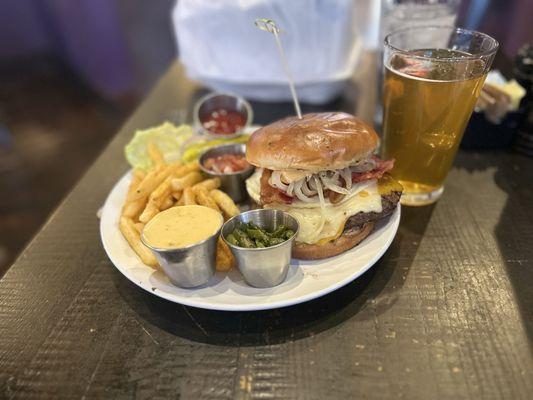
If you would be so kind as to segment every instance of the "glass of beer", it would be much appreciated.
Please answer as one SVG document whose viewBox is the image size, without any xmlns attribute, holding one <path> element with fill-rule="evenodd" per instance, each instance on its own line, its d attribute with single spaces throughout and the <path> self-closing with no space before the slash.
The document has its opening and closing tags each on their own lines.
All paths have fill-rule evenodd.
<svg viewBox="0 0 533 400">
<path fill-rule="evenodd" d="M 389 34 L 385 39 L 384 66 L 385 73 L 383 92 L 383 138 L 382 149 L 384 157 L 396 159 L 391 173 L 404 187 L 401 203 L 407 205 L 424 205 L 432 203 L 439 199 L 443 192 L 443 183 L 451 167 L 458 147 L 498 47 L 498 42 L 486 34 L 460 28 L 427 26 L 402 29 Z"/>
</svg>

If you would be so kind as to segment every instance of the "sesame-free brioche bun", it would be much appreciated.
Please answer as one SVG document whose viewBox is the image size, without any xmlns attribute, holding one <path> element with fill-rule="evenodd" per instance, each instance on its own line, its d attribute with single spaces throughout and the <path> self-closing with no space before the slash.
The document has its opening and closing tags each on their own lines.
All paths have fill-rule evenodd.
<svg viewBox="0 0 533 400">
<path fill-rule="evenodd" d="M 349 114 L 340 112 L 304 114 L 301 120 L 296 117 L 288 117 L 263 127 L 253 133 L 247 145 L 246 158 L 252 164 L 258 167 L 274 170 L 291 169 L 297 169 L 315 172 L 323 170 L 339 169 L 347 167 L 369 157 L 377 147 L 378 141 L 378 136 L 372 127 L 361 120 Z"/>
</svg>

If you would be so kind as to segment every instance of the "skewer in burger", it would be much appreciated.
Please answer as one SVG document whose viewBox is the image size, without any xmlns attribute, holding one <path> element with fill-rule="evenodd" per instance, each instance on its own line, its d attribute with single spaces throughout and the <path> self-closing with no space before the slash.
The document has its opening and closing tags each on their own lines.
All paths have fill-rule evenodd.
<svg viewBox="0 0 533 400">
<path fill-rule="evenodd" d="M 247 145 L 246 160 L 257 167 L 256 172 L 246 182 L 247 190 L 251 198 L 264 208 L 281 209 L 299 220 L 300 228 L 293 250 L 293 257 L 301 259 L 320 259 L 337 255 L 354 247 L 370 234 L 376 221 L 391 214 L 396 207 L 404 188 L 387 173 L 393 166 L 393 160 L 382 160 L 373 154 L 378 144 L 378 137 L 373 128 L 354 116 L 344 112 L 306 114 L 301 119 L 290 117 L 277 121 L 254 132 Z"/>
</svg>

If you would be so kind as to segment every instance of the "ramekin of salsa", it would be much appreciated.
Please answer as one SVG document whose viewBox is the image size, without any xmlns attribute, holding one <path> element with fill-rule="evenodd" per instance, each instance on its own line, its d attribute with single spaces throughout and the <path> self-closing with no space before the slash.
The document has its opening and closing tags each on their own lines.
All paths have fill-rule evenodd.
<svg viewBox="0 0 533 400">
<path fill-rule="evenodd" d="M 229 144 L 211 148 L 205 151 L 199 158 L 200 168 L 202 172 L 211 177 L 220 179 L 222 190 L 228 194 L 235 202 L 240 202 L 247 198 L 247 194 L 245 184 L 246 179 L 253 173 L 254 167 L 246 161 L 245 156 L 246 148 L 246 144 Z"/>
<path fill-rule="evenodd" d="M 251 105 L 246 100 L 239 96 L 227 93 L 211 93 L 201 98 L 196 104 L 194 108 L 194 121 L 196 130 L 200 133 L 218 137 L 233 137 L 242 134 L 247 127 L 251 125 L 253 116 Z"/>
</svg>

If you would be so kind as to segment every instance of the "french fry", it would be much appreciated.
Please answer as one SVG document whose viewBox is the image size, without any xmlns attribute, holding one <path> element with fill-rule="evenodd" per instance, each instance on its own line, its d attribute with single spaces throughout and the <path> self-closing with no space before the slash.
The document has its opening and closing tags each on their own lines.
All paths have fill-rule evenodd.
<svg viewBox="0 0 533 400">
<path fill-rule="evenodd" d="M 128 242 L 133 250 L 137 253 L 143 263 L 150 266 L 155 268 L 158 264 L 156 259 L 152 252 L 141 242 L 140 238 L 140 234 L 137 230 L 133 221 L 129 218 L 121 217 L 119 224 L 120 231 L 121 231 L 124 237 Z"/>
<path fill-rule="evenodd" d="M 170 182 L 171 184 L 172 176 L 168 176 L 166 180 L 160 184 L 150 195 L 149 198 L 149 203 L 150 201 L 154 203 L 155 203 L 157 207 L 160 207 L 164 200 L 170 195 L 171 189 Z"/>
<path fill-rule="evenodd" d="M 220 238 L 219 238 L 217 242 L 216 263 L 216 271 L 227 271 L 234 267 L 235 261 L 234 257 L 226 243 Z"/>
<path fill-rule="evenodd" d="M 161 167 L 166 165 L 163 155 L 159 149 L 153 142 L 149 142 L 147 150 L 148 150 L 148 154 L 156 168 Z"/>
<path fill-rule="evenodd" d="M 160 211 L 163 211 L 167 209 L 172 207 L 174 204 L 174 198 L 169 194 L 162 202 L 160 208 L 159 206 Z"/>
<path fill-rule="evenodd" d="M 182 198 L 183 200 L 183 204 L 177 204 L 180 205 L 193 205 L 197 204 L 196 201 L 195 197 L 196 197 L 191 187 L 189 187 L 184 190 Z"/>
<path fill-rule="evenodd" d="M 178 201 L 183 197 L 182 194 L 183 196 L 183 191 L 178 191 L 176 192 L 172 192 L 171 194 L 173 198 L 177 201 Z"/>
<path fill-rule="evenodd" d="M 146 206 L 142 212 L 139 216 L 139 221 L 146 223 L 150 221 L 154 216 L 158 214 L 160 210 L 159 209 L 153 202 L 147 202 Z"/>
<path fill-rule="evenodd" d="M 187 187 L 192 186 L 202 181 L 203 177 L 201 173 L 197 171 L 193 171 L 182 177 L 178 178 L 172 179 L 171 184 L 173 191 L 179 191 L 184 189 Z"/>
<path fill-rule="evenodd" d="M 139 221 L 146 223 L 154 217 L 161 209 L 162 204 L 165 199 L 170 195 L 170 183 L 173 176 L 168 176 L 150 195 L 147 203 L 145 208 L 139 217 Z"/>
<path fill-rule="evenodd" d="M 138 223 L 134 223 L 134 225 L 136 229 L 139 233 L 139 234 L 141 233 L 143 229 L 145 224 L 140 222 L 136 222 Z"/>
<path fill-rule="evenodd" d="M 153 169 L 152 167 L 151 171 L 156 171 L 156 173 L 160 173 L 165 172 L 167 175 L 175 173 L 177 169 L 183 166 L 183 163 L 180 161 L 176 161 L 168 164 L 156 165 Z"/>
<path fill-rule="evenodd" d="M 126 200 L 131 201 L 137 200 L 144 197 L 147 197 L 170 176 L 176 170 L 176 166 L 174 164 L 170 164 L 161 168 L 156 168 L 147 173 L 144 179 L 140 183 L 138 187 Z"/>
<path fill-rule="evenodd" d="M 220 210 L 217 205 L 215 201 L 210 197 L 208 191 L 202 188 L 200 188 L 195 192 L 196 198 L 197 203 L 204 206 L 208 207 L 220 212 Z"/>
<path fill-rule="evenodd" d="M 128 201 L 124 204 L 122 212 L 122 216 L 129 218 L 136 219 L 141 213 L 145 207 L 147 202 L 147 198 L 143 198 L 133 201 Z"/>
<path fill-rule="evenodd" d="M 214 189 L 209 192 L 211 198 L 215 201 L 217 205 L 222 211 L 227 220 L 228 219 L 240 213 L 240 211 L 229 195 L 222 191 L 217 189 Z"/>
<path fill-rule="evenodd" d="M 199 171 L 199 165 L 198 161 L 194 161 L 184 165 L 180 165 L 175 168 L 174 173 L 173 173 L 176 178 L 180 178 L 183 177 L 191 172 L 198 171 Z"/>
<path fill-rule="evenodd" d="M 145 175 L 142 171 L 135 169 L 133 172 L 132 177 L 128 191 L 128 192 L 127 196 L 131 196 L 130 195 L 138 186 L 143 179 Z"/>
<path fill-rule="evenodd" d="M 143 171 L 139 169 L 134 169 L 133 172 L 133 179 L 138 180 L 137 184 L 138 183 L 146 176 L 146 172 Z"/>
<path fill-rule="evenodd" d="M 192 188 L 195 193 L 200 190 L 205 190 L 209 191 L 217 188 L 220 187 L 221 182 L 219 178 L 212 178 L 203 181 L 194 185 Z"/>
<path fill-rule="evenodd" d="M 144 209 L 146 201 L 141 198 L 134 201 L 128 201 L 127 199 L 123 206 L 122 211 L 122 215 L 132 218 L 136 218 L 140 213 Z M 144 172 L 137 169 L 133 171 L 131 182 L 128 191 L 127 197 L 131 196 L 135 191 L 145 176 Z"/>
<path fill-rule="evenodd" d="M 144 197 L 147 198 L 148 196 L 155 187 L 157 187 L 157 176 L 158 172 L 154 169 L 147 173 L 143 179 L 139 184 L 135 190 L 130 193 L 129 192 L 126 200 L 130 202 L 141 199 Z"/>
<path fill-rule="evenodd" d="M 171 167 L 172 171 L 172 175 L 175 175 L 178 171 L 179 173 L 180 168 L 184 166 L 182 162 L 180 161 L 175 161 L 168 165 Z"/>
</svg>

